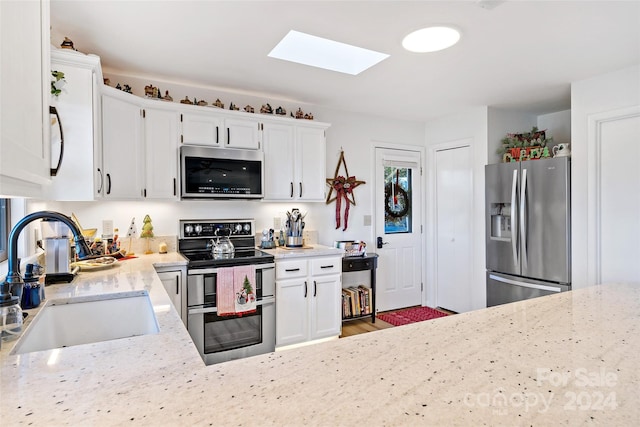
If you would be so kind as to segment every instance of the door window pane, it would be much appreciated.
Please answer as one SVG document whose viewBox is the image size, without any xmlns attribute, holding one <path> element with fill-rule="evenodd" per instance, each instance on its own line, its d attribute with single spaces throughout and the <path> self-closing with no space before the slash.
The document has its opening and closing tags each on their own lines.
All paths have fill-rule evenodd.
<svg viewBox="0 0 640 427">
<path fill-rule="evenodd" d="M 384 166 L 384 172 L 385 194 L 385 234 L 408 233 L 412 233 L 412 169 L 405 167 Z"/>
</svg>

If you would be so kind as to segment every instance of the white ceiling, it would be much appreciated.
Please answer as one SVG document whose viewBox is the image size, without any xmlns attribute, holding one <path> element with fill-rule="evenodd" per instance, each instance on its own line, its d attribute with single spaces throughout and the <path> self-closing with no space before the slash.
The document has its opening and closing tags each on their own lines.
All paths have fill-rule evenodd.
<svg viewBox="0 0 640 427">
<path fill-rule="evenodd" d="M 391 116 L 424 121 L 471 106 L 486 105 L 542 114 L 570 108 L 570 82 L 580 80 L 640 63 L 640 1 L 525 1 L 485 2 L 499 4 L 493 9 L 482 8 L 478 1 L 305 1 L 73 1 L 51 0 L 51 33 L 70 37 L 80 51 L 100 55 L 105 70 L 115 73 L 200 85 L 253 94 L 269 100 L 279 99 L 377 115 Z M 267 57 L 272 48 L 291 29 L 390 54 L 390 58 L 356 76 L 318 69 Z M 434 24 L 449 24 L 461 29 L 462 39 L 458 45 L 440 52 L 420 54 L 403 51 L 401 39 L 412 30 Z M 58 46 L 62 40 L 51 39 Z"/>
</svg>

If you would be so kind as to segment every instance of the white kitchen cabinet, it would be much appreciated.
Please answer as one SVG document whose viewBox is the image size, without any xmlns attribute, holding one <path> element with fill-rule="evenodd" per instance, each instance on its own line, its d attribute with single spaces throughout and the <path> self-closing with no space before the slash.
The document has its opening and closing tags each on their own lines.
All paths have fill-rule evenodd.
<svg viewBox="0 0 640 427">
<path fill-rule="evenodd" d="M 178 313 L 186 327 L 187 322 L 186 309 L 186 295 L 184 291 L 184 283 L 186 283 L 186 268 L 180 269 L 175 269 L 175 267 L 157 267 L 156 271 L 174 307 Z"/>
<path fill-rule="evenodd" d="M 297 192 L 297 199 L 305 201 L 325 201 L 326 175 L 326 151 L 325 128 L 311 127 L 296 125 L 296 149 L 295 174 L 298 185 Z"/>
<path fill-rule="evenodd" d="M 148 199 L 176 199 L 178 195 L 178 149 L 179 145 L 178 138 L 178 113 L 172 110 L 145 108 L 143 112 L 145 156 L 144 160 L 146 175 L 143 194 Z"/>
<path fill-rule="evenodd" d="M 212 114 L 207 114 L 203 111 L 202 113 L 183 113 L 179 116 L 182 123 L 182 128 L 181 143 L 192 145 L 215 146 L 220 146 L 222 142 L 223 124 L 223 119 Z"/>
<path fill-rule="evenodd" d="M 114 96 L 103 93 L 102 98 L 102 114 L 103 160 L 105 183 L 104 198 L 109 199 L 142 199 L 144 195 L 144 169 L 142 127 L 142 110 L 139 105 L 119 98 L 128 94 L 114 94 Z"/>
<path fill-rule="evenodd" d="M 257 120 L 241 118 L 227 118 L 224 120 L 225 132 L 225 146 L 229 148 L 258 149 L 260 148 L 260 124 Z"/>
<path fill-rule="evenodd" d="M 51 69 L 64 73 L 65 84 L 59 96 L 52 98 L 52 105 L 56 107 L 61 122 L 64 139 L 63 155 L 59 169 L 44 193 L 44 197 L 49 200 L 68 201 L 90 201 L 101 197 L 105 187 L 105 179 L 102 169 L 102 159 L 100 125 L 100 95 L 98 91 L 98 84 L 102 79 L 99 56 L 85 55 L 69 49 L 54 49 L 51 53 Z M 52 159 L 58 159 L 60 146 L 52 146 Z"/>
<path fill-rule="evenodd" d="M 303 201 L 324 201 L 325 194 L 326 154 L 325 126 L 307 126 L 296 124 L 267 123 L 263 123 L 263 150 L 265 154 L 265 200 L 280 201 L 296 200 Z"/>
<path fill-rule="evenodd" d="M 49 106 L 50 95 L 49 41 L 49 1 L 0 1 L 0 124 L 0 195 L 38 197 L 42 195 L 42 185 L 48 183 L 50 176 Z"/>
<path fill-rule="evenodd" d="M 306 257 L 289 260 L 276 260 L 276 346 L 279 347 L 311 341 L 319 339 L 339 336 L 341 329 L 341 257 Z"/>
<path fill-rule="evenodd" d="M 234 148 L 253 149 L 259 149 L 260 139 L 260 125 L 258 120 L 242 118 L 229 118 L 222 115 L 214 109 L 204 109 L 207 107 L 198 107 L 204 110 L 200 112 L 185 112 L 181 114 L 182 130 L 181 142 L 184 144 Z"/>
<path fill-rule="evenodd" d="M 285 124 L 264 123 L 263 128 L 263 150 L 265 158 L 264 160 L 265 200 L 292 200 L 294 196 L 294 183 L 295 139 L 293 126 Z"/>
</svg>

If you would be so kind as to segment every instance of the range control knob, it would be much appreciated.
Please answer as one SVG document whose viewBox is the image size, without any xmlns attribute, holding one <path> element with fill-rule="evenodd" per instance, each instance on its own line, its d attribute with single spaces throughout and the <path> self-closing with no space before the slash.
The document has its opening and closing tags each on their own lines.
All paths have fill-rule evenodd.
<svg viewBox="0 0 640 427">
<path fill-rule="evenodd" d="M 196 234 L 201 234 L 202 230 L 202 225 L 198 224 L 196 224 L 194 229 Z"/>
<path fill-rule="evenodd" d="M 239 223 L 235 225 L 234 229 L 236 234 L 241 232 L 243 228 L 241 224 L 240 225 Z"/>
<path fill-rule="evenodd" d="M 184 230 L 186 232 L 184 233 L 188 235 L 192 233 L 193 231 L 193 226 L 189 224 L 186 224 Z"/>
<path fill-rule="evenodd" d="M 251 225 L 249 223 L 245 223 L 243 228 L 246 233 L 247 231 L 247 233 L 251 231 Z"/>
</svg>

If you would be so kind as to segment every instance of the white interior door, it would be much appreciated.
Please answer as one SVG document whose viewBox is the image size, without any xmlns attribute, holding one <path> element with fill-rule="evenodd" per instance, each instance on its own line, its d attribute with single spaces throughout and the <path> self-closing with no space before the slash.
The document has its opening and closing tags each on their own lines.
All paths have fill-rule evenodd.
<svg viewBox="0 0 640 427">
<path fill-rule="evenodd" d="M 422 263 L 421 208 L 422 202 L 421 179 L 421 153 L 416 151 L 376 148 L 375 184 L 376 202 L 375 214 L 376 222 L 376 237 L 382 241 L 383 245 L 375 250 L 378 256 L 376 304 L 377 311 L 385 311 L 422 304 Z"/>
<path fill-rule="evenodd" d="M 638 140 L 640 136 L 640 114 L 616 120 L 606 121 L 601 124 L 600 131 L 599 209 L 599 236 L 600 272 L 599 283 L 624 282 L 640 283 L 640 215 L 640 155 Z"/>
<path fill-rule="evenodd" d="M 457 148 L 436 151 L 435 160 L 436 198 L 436 296 L 437 306 L 457 312 L 464 312 L 472 309 L 471 295 L 472 275 L 472 212 L 473 192 L 471 147 L 466 146 Z"/>
</svg>

